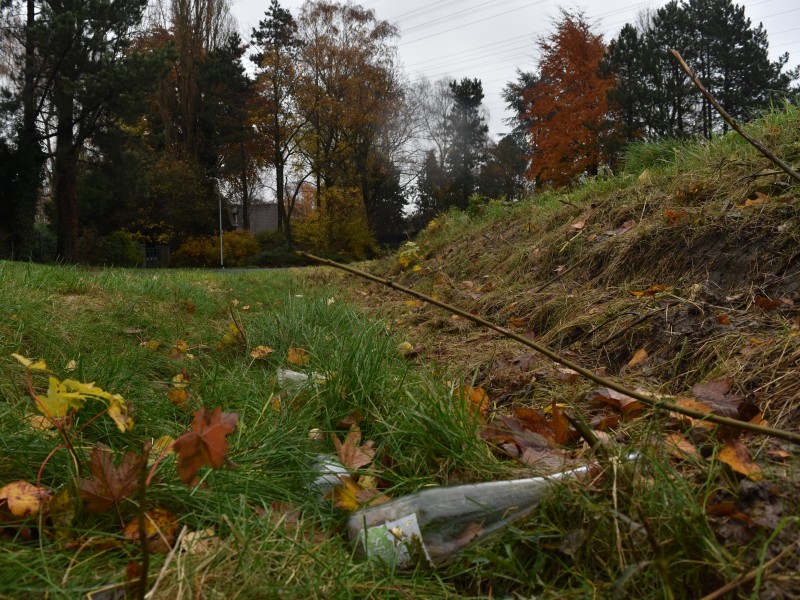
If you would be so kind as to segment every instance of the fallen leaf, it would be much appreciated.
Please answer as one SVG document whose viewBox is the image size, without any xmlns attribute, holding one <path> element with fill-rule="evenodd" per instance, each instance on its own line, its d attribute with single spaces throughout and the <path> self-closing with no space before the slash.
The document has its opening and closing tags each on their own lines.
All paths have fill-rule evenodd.
<svg viewBox="0 0 800 600">
<path fill-rule="evenodd" d="M 577 381 L 579 377 L 579 373 L 572 369 L 566 368 L 558 368 L 554 379 L 559 382 L 569 384 L 573 383 Z"/>
<path fill-rule="evenodd" d="M 708 404 L 701 402 L 694 398 L 689 397 L 680 399 L 675 403 L 679 406 L 707 414 L 713 413 L 712 407 Z M 678 413 L 671 413 L 672 417 L 687 426 L 696 427 L 700 427 L 706 429 L 713 429 L 715 424 L 706 420 L 692 417 Z"/>
<path fill-rule="evenodd" d="M 664 445 L 669 454 L 680 459 L 690 458 L 697 459 L 701 458 L 700 454 L 693 444 L 689 441 L 680 433 L 670 433 L 664 440 Z"/>
<path fill-rule="evenodd" d="M 177 340 L 171 348 L 169 353 L 171 357 L 178 357 L 184 354 L 188 351 L 189 347 L 187 343 L 183 340 Z"/>
<path fill-rule="evenodd" d="M 586 220 L 580 220 L 570 225 L 571 228 L 578 230 L 580 230 L 584 228 L 586 224 Z"/>
<path fill-rule="evenodd" d="M 8 484 L 0 488 L 0 507 L 4 502 L 12 516 L 21 518 L 25 518 L 37 515 L 52 496 L 53 492 L 45 488 L 41 488 L 25 481 L 17 481 Z"/>
<path fill-rule="evenodd" d="M 739 416 L 740 408 L 745 400 L 745 396 L 738 394 L 730 394 L 734 381 L 732 377 L 728 377 L 722 379 L 710 381 L 694 385 L 692 389 L 694 396 L 700 401 L 711 406 L 713 412 L 720 415 L 735 418 Z"/>
<path fill-rule="evenodd" d="M 636 351 L 630 360 L 627 364 L 628 368 L 633 368 L 645 361 L 648 357 L 648 352 L 643 348 Z"/>
<path fill-rule="evenodd" d="M 665 220 L 671 225 L 676 225 L 686 219 L 687 215 L 686 211 L 680 210 L 665 209 L 664 214 Z"/>
<path fill-rule="evenodd" d="M 177 518 L 166 509 L 156 508 L 145 512 L 144 531 L 148 551 L 155 554 L 165 554 L 169 552 L 175 541 L 178 525 Z M 140 530 L 139 517 L 137 516 L 125 525 L 123 536 L 134 543 L 140 543 Z"/>
<path fill-rule="evenodd" d="M 467 409 L 473 416 L 482 416 L 486 414 L 490 407 L 490 402 L 489 397 L 484 388 L 477 386 L 460 386 L 454 392 L 456 397 L 462 399 L 466 404 Z"/>
<path fill-rule="evenodd" d="M 630 294 L 637 297 L 646 297 L 653 296 L 659 293 L 667 291 L 672 288 L 668 286 L 662 285 L 653 285 L 645 290 L 639 291 L 633 290 L 629 290 Z"/>
<path fill-rule="evenodd" d="M 407 342 L 401 342 L 397 348 L 398 354 L 405 358 L 409 358 L 414 352 L 414 347 L 411 343 Z"/>
<path fill-rule="evenodd" d="M 140 346 L 146 348 L 151 351 L 155 351 L 161 346 L 161 342 L 159 341 L 151 340 L 153 341 L 144 341 L 140 343 Z"/>
<path fill-rule="evenodd" d="M 185 298 L 182 302 L 184 310 L 188 313 L 187 314 L 193 315 L 194 314 L 196 310 L 196 306 L 190 300 L 186 299 Z"/>
<path fill-rule="evenodd" d="M 139 485 L 140 477 L 145 466 L 146 455 L 130 452 L 125 453 L 119 467 L 114 466 L 112 451 L 93 446 L 89 466 L 92 480 L 80 479 L 78 483 L 81 498 L 86 502 L 86 510 L 90 512 L 101 513 L 110 509 L 137 491 Z"/>
<path fill-rule="evenodd" d="M 181 538 L 180 547 L 182 551 L 191 554 L 207 554 L 219 548 L 222 542 L 220 538 L 216 535 L 215 529 L 213 527 L 202 530 L 189 532 Z"/>
<path fill-rule="evenodd" d="M 305 366 L 309 363 L 310 359 L 309 353 L 305 349 L 301 348 L 290 347 L 288 351 L 288 362 L 295 365 L 300 366 Z"/>
<path fill-rule="evenodd" d="M 716 316 L 717 321 L 721 324 L 726 326 L 730 325 L 730 318 L 725 314 L 720 314 Z"/>
<path fill-rule="evenodd" d="M 724 447 L 716 455 L 718 460 L 730 466 L 734 471 L 743 475 L 754 481 L 763 478 L 762 469 L 755 463 L 750 455 L 749 451 L 740 438 L 736 437 L 727 441 Z"/>
<path fill-rule="evenodd" d="M 31 428 L 36 431 L 45 431 L 50 430 L 55 428 L 53 421 L 47 417 L 43 415 L 31 415 L 28 419 L 28 423 Z"/>
<path fill-rule="evenodd" d="M 755 300 L 755 304 L 760 308 L 765 311 L 773 310 L 781 306 L 784 303 L 779 299 L 774 300 L 764 297 L 756 297 Z"/>
<path fill-rule="evenodd" d="M 601 402 L 619 410 L 626 416 L 635 416 L 642 412 L 643 408 L 643 404 L 634 398 L 609 388 L 599 388 L 589 393 L 589 399 Z"/>
<path fill-rule="evenodd" d="M 175 440 L 172 436 L 167 435 L 163 435 L 153 442 L 149 456 L 154 460 L 160 456 L 168 450 L 172 452 L 171 446 Z"/>
<path fill-rule="evenodd" d="M 349 471 L 354 471 L 371 464 L 376 451 L 373 447 L 374 441 L 368 441 L 361 446 L 362 433 L 356 425 L 353 425 L 345 438 L 344 442 L 340 441 L 337 435 L 332 436 L 335 449 L 342 465 L 346 467 Z"/>
<path fill-rule="evenodd" d="M 404 302 L 405 305 L 410 308 L 418 308 L 423 306 L 424 304 L 422 301 L 414 299 L 409 299 Z"/>
<path fill-rule="evenodd" d="M 264 360 L 270 356 L 274 352 L 273 349 L 265 345 L 259 345 L 251 350 L 250 354 L 253 359 L 260 360 Z"/>
<path fill-rule="evenodd" d="M 513 317 L 508 320 L 508 326 L 511 328 L 519 329 L 527 327 L 527 320 L 519 317 Z"/>
<path fill-rule="evenodd" d="M 236 429 L 239 414 L 223 412 L 218 406 L 209 414 L 203 406 L 195 415 L 191 431 L 185 433 L 176 440 L 173 447 L 178 456 L 178 471 L 181 479 L 189 486 L 202 465 L 208 465 L 215 469 L 221 468 L 227 459 L 228 443 L 226 437 Z"/>
<path fill-rule="evenodd" d="M 776 449 L 771 450 L 767 451 L 767 455 L 772 458 L 778 461 L 784 461 L 792 456 L 791 453 L 784 450 Z"/>
<path fill-rule="evenodd" d="M 552 426 L 554 434 L 555 442 L 560 445 L 565 446 L 573 442 L 575 437 L 568 420 L 554 399 L 551 405 Z"/>
</svg>

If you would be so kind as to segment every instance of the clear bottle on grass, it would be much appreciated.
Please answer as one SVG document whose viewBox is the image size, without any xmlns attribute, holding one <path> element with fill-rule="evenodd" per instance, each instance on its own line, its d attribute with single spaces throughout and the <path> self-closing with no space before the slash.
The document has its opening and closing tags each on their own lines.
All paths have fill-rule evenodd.
<svg viewBox="0 0 800 600">
<path fill-rule="evenodd" d="M 497 532 L 512 522 L 527 515 L 534 510 L 556 482 L 578 477 L 589 472 L 590 467 L 584 466 L 548 476 L 431 488 L 354 512 L 347 521 L 348 537 L 355 542 L 357 553 L 361 556 L 400 569 L 409 569 L 421 562 L 440 567 L 452 562 L 460 551 Z M 631 454 L 625 460 L 636 458 L 637 454 Z"/>
</svg>

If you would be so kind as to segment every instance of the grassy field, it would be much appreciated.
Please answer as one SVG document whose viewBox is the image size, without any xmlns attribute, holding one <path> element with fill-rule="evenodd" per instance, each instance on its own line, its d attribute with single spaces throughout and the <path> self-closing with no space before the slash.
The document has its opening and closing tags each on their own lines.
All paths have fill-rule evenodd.
<svg viewBox="0 0 800 600">
<path fill-rule="evenodd" d="M 798 591 L 798 454 L 792 446 L 750 435 L 741 443 L 760 472 L 738 473 L 719 456 L 737 437 L 647 409 L 633 418 L 589 400 L 592 387 L 494 334 L 372 284 L 360 284 L 327 270 L 218 272 L 101 270 L 4 262 L 0 264 L 0 487 L 23 480 L 55 495 L 38 515 L 22 519 L 0 498 L 0 598 L 135 598 L 143 562 L 147 562 L 149 598 L 677 598 L 702 597 L 735 582 L 726 597 L 790 597 Z M 694 385 L 729 376 L 770 424 L 796 431 L 800 420 L 797 249 L 800 232 L 797 192 L 779 175 L 760 174 L 770 166 L 733 136 L 712 142 L 637 148 L 622 174 L 517 205 L 491 204 L 473 214 L 447 214 L 402 253 L 365 266 L 546 343 L 589 368 L 655 393 L 690 396 Z M 643 452 L 636 464 L 605 463 L 594 478 L 561 486 L 529 517 L 465 551 L 447 568 L 399 572 L 357 559 L 343 529 L 349 512 L 310 488 L 319 454 L 331 454 L 355 423 L 363 442 L 374 441 L 375 456 L 357 481 L 393 498 L 429 486 L 529 476 L 544 472 L 481 433 L 519 408 L 548 410 L 554 400 L 586 418 L 612 447 Z M 173 453 L 154 466 L 157 449 L 131 489 L 104 511 L 92 512 L 78 491 L 95 475 L 89 463 L 94 448 L 110 449 L 118 466 L 150 443 L 164 444 L 188 431 L 201 406 L 239 415 L 223 469 L 202 468 L 190 487 L 182 483 Z M 31 370 L 31 388 L 41 397 L 52 384 L 48 377 L 88 383 L 125 398 L 134 419 L 131 431 L 119 431 L 102 398 L 89 400 L 60 424 L 63 430 L 43 429 L 24 367 L 12 354 L 46 361 L 50 372 Z M 798 113 L 794 109 L 761 122 L 757 133 L 791 161 L 800 158 L 796 140 Z M 145 511 L 159 510 L 169 543 L 146 552 L 124 535 Z M 492 402 L 480 413 L 453 391 L 463 385 L 485 387 Z M 557 449 L 582 463 L 593 457 L 578 439 Z M 308 375 L 300 384 L 287 383 L 278 373 L 285 368 Z M 693 444 L 684 454 L 664 442 L 666 438 Z M 760 308 L 759 297 L 781 302 L 768 310 Z M 647 357 L 635 364 L 631 356 L 645 348 Z M 309 361 L 289 361 L 302 348 Z M 150 486 L 142 485 L 149 468 L 155 471 Z M 629 293 L 663 286 L 641 297 Z"/>
</svg>

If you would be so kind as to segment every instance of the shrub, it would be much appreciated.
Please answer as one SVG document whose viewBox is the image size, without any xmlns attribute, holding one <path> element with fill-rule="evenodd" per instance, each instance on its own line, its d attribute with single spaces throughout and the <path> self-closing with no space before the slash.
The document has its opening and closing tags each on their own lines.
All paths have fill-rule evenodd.
<svg viewBox="0 0 800 600">
<path fill-rule="evenodd" d="M 205 236 L 203 237 L 191 237 L 184 241 L 179 248 L 172 256 L 173 265 L 179 267 L 215 267 L 220 265 L 219 237 L 213 236 Z M 234 267 L 243 267 L 259 252 L 259 245 L 252 233 L 248 231 L 228 231 L 223 234 L 223 250 L 225 266 Z"/>
</svg>

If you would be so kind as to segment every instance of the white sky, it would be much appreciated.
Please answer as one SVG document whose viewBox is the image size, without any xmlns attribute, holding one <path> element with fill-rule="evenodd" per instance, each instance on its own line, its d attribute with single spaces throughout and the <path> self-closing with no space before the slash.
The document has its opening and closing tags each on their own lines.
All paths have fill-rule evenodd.
<svg viewBox="0 0 800 600">
<path fill-rule="evenodd" d="M 460 79 L 465 77 L 482 79 L 485 94 L 484 105 L 489 110 L 491 134 L 497 135 L 507 130 L 502 118 L 507 117 L 501 91 L 505 84 L 515 79 L 515 69 L 532 70 L 535 66 L 535 39 L 550 30 L 553 19 L 558 17 L 560 5 L 569 10 L 582 9 L 590 20 L 597 22 L 607 41 L 614 37 L 625 23 L 634 22 L 638 13 L 646 9 L 654 9 L 666 4 L 666 0 L 639 1 L 625 0 L 588 0 L 581 3 L 550 0 L 393 0 L 363 0 L 360 5 L 375 10 L 377 18 L 387 20 L 399 27 L 401 36 L 397 41 L 400 59 L 411 80 L 424 76 L 432 80 L 443 78 Z M 746 13 L 755 26 L 763 22 L 768 35 L 772 60 L 786 52 L 790 53 L 789 68 L 800 64 L 800 6 L 796 0 L 739 0 L 736 4 L 745 6 Z M 244 40 L 249 40 L 250 33 L 269 7 L 269 0 L 232 0 L 233 15 L 238 19 Z M 303 0 L 280 0 L 282 6 L 290 10 L 296 18 Z"/>
</svg>

